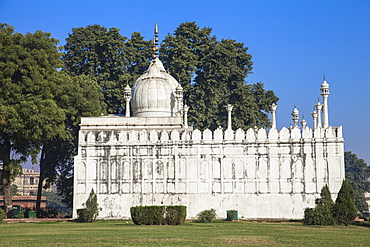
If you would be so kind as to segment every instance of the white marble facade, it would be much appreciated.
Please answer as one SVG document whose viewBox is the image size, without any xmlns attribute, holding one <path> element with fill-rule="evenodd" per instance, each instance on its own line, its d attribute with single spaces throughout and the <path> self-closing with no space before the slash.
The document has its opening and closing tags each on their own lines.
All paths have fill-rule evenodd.
<svg viewBox="0 0 370 247">
<path fill-rule="evenodd" d="M 273 119 L 272 128 L 268 130 L 263 129 L 233 130 L 230 121 L 226 130 L 218 129 L 201 131 L 188 127 L 186 119 L 187 106 L 182 105 L 182 87 L 164 69 L 158 58 L 154 57 L 153 61 L 147 72 L 138 79 L 133 86 L 132 99 L 130 89 L 125 90 L 126 103 L 133 102 L 133 117 L 115 115 L 96 117 L 85 117 L 81 119 L 78 154 L 75 158 L 74 177 L 74 218 L 77 209 L 82 207 L 92 188 L 96 192 L 101 209 L 98 218 L 130 218 L 130 207 L 140 205 L 187 205 L 187 218 L 194 218 L 202 210 L 214 208 L 219 218 L 226 218 L 226 210 L 237 210 L 240 218 L 249 219 L 302 219 L 305 207 L 312 207 L 324 184 L 328 185 L 335 199 L 345 175 L 342 128 L 328 126 L 327 98 L 329 91 L 325 78 L 321 90 L 326 106 L 323 111 L 323 124 L 320 118 L 321 108 L 313 114 L 315 128 L 311 129 L 303 123 L 303 127 L 298 127 L 298 110 L 293 111 L 294 127 L 276 130 L 275 113 L 276 105 L 273 105 Z"/>
<path fill-rule="evenodd" d="M 79 208 L 86 200 L 92 188 L 97 193 L 100 207 L 99 218 L 129 218 L 129 207 L 139 205 L 186 205 L 188 209 L 188 218 L 194 218 L 196 214 L 205 209 L 215 208 L 221 218 L 227 210 L 233 209 L 239 211 L 239 217 L 250 218 L 302 218 L 304 207 L 312 207 L 323 185 L 327 183 L 335 198 L 344 177 L 343 152 L 343 139 L 340 127 L 317 128 L 313 130 L 308 127 L 276 130 L 271 128 L 267 134 L 265 129 L 229 130 L 202 131 L 181 128 L 175 128 L 173 121 L 180 118 L 161 118 L 162 126 L 150 126 L 147 121 L 146 127 L 130 126 L 125 117 L 110 116 L 104 117 L 82 119 L 78 155 L 75 160 L 75 176 L 74 209 Z"/>
</svg>

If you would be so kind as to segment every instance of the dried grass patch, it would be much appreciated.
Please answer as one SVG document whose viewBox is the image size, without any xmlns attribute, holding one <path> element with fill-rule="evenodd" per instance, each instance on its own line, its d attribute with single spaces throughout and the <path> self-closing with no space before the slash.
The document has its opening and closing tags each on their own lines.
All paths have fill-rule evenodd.
<svg viewBox="0 0 370 247">
<path fill-rule="evenodd" d="M 266 237 L 256 236 L 248 236 L 250 237 L 236 238 L 227 238 L 224 242 L 225 245 L 254 245 L 258 246 L 263 245 L 282 245 L 282 244 Z"/>
</svg>

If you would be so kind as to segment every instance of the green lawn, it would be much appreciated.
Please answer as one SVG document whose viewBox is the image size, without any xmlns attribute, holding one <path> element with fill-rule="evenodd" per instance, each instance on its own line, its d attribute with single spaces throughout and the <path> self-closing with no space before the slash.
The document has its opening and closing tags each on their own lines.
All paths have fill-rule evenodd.
<svg viewBox="0 0 370 247">
<path fill-rule="evenodd" d="M 206 224 L 196 223 L 189 223 L 179 226 L 138 226 L 126 221 L 100 221 L 93 223 L 50 222 L 30 223 L 6 223 L 0 224 L 0 246 L 222 246 L 226 245 L 241 246 L 357 246 L 370 246 L 370 228 L 355 226 L 351 226 L 347 229 L 343 226 L 305 226 L 299 223 L 279 223 L 223 222 Z"/>
</svg>

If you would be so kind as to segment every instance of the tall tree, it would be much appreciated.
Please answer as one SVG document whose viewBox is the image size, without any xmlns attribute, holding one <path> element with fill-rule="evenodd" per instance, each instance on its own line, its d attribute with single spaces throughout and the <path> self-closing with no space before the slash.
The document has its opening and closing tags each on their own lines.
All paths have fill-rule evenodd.
<svg viewBox="0 0 370 247">
<path fill-rule="evenodd" d="M 47 188 L 59 179 L 72 179 L 73 159 L 77 151 L 77 141 L 80 119 L 81 117 L 98 116 L 105 111 L 105 106 L 103 102 L 103 95 L 96 82 L 93 78 L 84 75 L 71 77 L 61 75 L 60 79 L 64 83 L 60 83 L 58 89 L 54 94 L 54 99 L 58 106 L 65 111 L 66 117 L 64 124 L 68 134 L 66 137 L 53 139 L 43 144 L 40 159 L 40 176 L 39 180 L 36 207 L 39 216 L 42 212 L 40 207 L 41 201 L 42 187 Z M 68 205 L 71 205 L 70 196 L 72 187 L 63 187 L 57 186 L 58 194 L 63 196 Z"/>
<path fill-rule="evenodd" d="M 357 210 L 354 203 L 354 192 L 351 186 L 347 180 L 343 180 L 343 182 L 337 197 L 336 200 L 334 207 L 334 215 L 338 223 L 344 224 L 347 227 L 355 218 L 357 214 Z"/>
<path fill-rule="evenodd" d="M 95 77 L 104 94 L 105 103 L 107 104 L 109 113 L 116 113 L 125 107 L 122 98 L 124 88 L 128 82 L 132 82 L 138 75 L 137 73 L 142 73 L 149 64 L 150 55 L 150 41 L 144 41 L 138 32 L 133 33 L 130 40 L 120 34 L 118 29 L 113 27 L 108 29 L 99 25 L 91 25 L 86 27 L 73 28 L 72 32 L 66 40 L 67 42 L 64 48 L 64 54 L 63 59 L 65 63 L 65 70 L 71 75 L 86 75 Z"/>
<path fill-rule="evenodd" d="M 38 31 L 33 34 L 29 33 L 25 35 L 18 33 L 14 33 L 14 28 L 6 24 L 0 24 L 0 145 L 0 158 L 3 164 L 1 170 L 1 174 L 4 196 L 4 208 L 8 216 L 12 209 L 11 188 L 11 183 L 13 178 L 21 172 L 21 162 L 25 160 L 27 156 L 31 155 L 34 163 L 43 143 L 57 137 L 64 137 L 67 133 L 64 125 L 65 115 L 64 111 L 58 107 L 53 98 L 53 93 L 57 85 L 56 81 L 59 76 L 58 68 L 62 67 L 57 47 L 58 40 L 51 38 L 51 34 Z"/>
<path fill-rule="evenodd" d="M 211 36 L 212 28 L 204 28 L 200 29 L 198 25 L 194 22 L 188 22 L 186 23 L 181 23 L 178 28 L 174 31 L 173 35 L 167 35 L 161 44 L 160 53 L 160 58 L 164 65 L 170 70 L 170 74 L 181 83 L 185 93 L 185 97 L 188 98 L 188 93 L 194 79 L 195 74 L 203 56 L 206 55 L 210 45 L 216 42 L 216 37 Z"/>
<path fill-rule="evenodd" d="M 218 42 L 216 37 L 211 35 L 212 29 L 208 28 L 200 29 L 194 21 L 189 23 L 182 23 L 175 31 L 173 35 L 168 35 L 161 44 L 161 60 L 175 78 L 178 79 L 184 89 L 184 95 L 186 103 L 191 107 L 189 111 L 189 121 L 195 127 L 201 129 L 209 128 L 214 129 L 219 126 L 226 127 L 227 112 L 225 107 L 228 103 L 234 105 L 233 112 L 234 110 L 233 119 L 234 127 L 245 129 L 256 126 L 263 127 L 267 127 L 271 124 L 267 115 L 270 111 L 270 106 L 278 100 L 272 91 L 266 91 L 261 83 L 249 85 L 246 82 L 247 75 L 251 73 L 252 67 L 251 56 L 243 43 L 239 43 L 231 39 L 223 39 Z"/>
<path fill-rule="evenodd" d="M 345 174 L 346 178 L 352 187 L 354 191 L 355 201 L 356 208 L 360 211 L 361 210 L 368 210 L 368 206 L 365 199 L 364 193 L 370 190 L 370 183 L 368 180 L 370 176 L 370 168 L 363 159 L 359 159 L 356 154 L 351 153 L 349 150 L 344 153 L 345 169 Z"/>
</svg>

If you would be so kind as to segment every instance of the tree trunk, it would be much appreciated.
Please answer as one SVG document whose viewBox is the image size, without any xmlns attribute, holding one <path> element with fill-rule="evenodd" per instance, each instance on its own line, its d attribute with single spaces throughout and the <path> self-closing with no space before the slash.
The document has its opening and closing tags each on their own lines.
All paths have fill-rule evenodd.
<svg viewBox="0 0 370 247">
<path fill-rule="evenodd" d="M 4 209 L 8 219 L 12 217 L 12 200 L 11 189 L 10 172 L 3 169 L 2 174 L 3 191 L 4 197 Z"/>
<path fill-rule="evenodd" d="M 42 149 L 39 166 L 40 168 L 40 174 L 38 184 L 37 197 L 36 201 L 36 205 L 37 217 L 40 218 L 42 217 L 41 198 L 42 194 L 42 190 L 44 178 L 45 156 L 45 144 Z"/>
<path fill-rule="evenodd" d="M 4 210 L 7 216 L 7 218 L 11 218 L 13 213 L 12 209 L 12 205 L 11 184 L 11 173 L 9 168 L 10 166 L 10 144 L 8 140 L 5 140 L 3 144 L 4 145 L 0 145 L 0 150 L 1 156 L 3 160 L 3 166 L 1 172 L 1 176 L 3 188 L 4 200 Z"/>
</svg>

